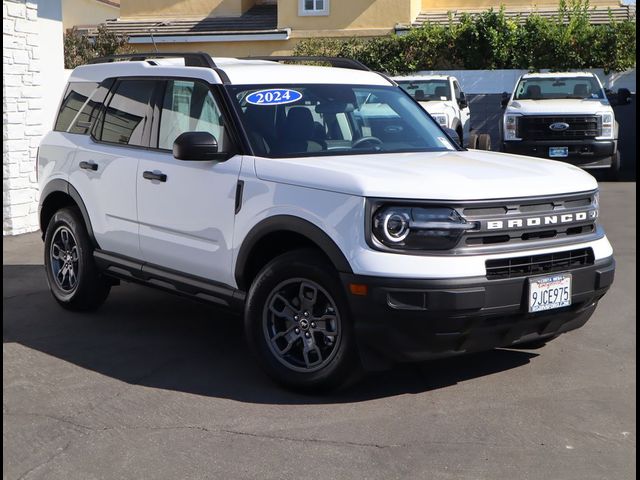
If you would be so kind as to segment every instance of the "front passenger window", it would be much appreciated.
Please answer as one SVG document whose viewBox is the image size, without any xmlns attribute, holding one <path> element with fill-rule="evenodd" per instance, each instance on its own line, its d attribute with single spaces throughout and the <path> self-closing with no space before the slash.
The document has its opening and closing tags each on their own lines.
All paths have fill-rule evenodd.
<svg viewBox="0 0 640 480">
<path fill-rule="evenodd" d="M 167 82 L 167 87 L 164 98 L 159 128 L 158 148 L 172 150 L 175 139 L 184 132 L 197 131 L 202 131 L 210 133 L 216 138 L 219 147 L 217 151 L 224 152 L 227 143 L 223 121 L 221 112 L 213 95 L 208 86 L 201 82 L 185 80 L 172 80 Z"/>
</svg>

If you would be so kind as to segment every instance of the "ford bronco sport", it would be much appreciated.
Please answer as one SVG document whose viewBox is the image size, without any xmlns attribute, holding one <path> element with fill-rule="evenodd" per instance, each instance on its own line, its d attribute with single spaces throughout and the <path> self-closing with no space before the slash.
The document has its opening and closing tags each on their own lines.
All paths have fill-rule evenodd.
<svg viewBox="0 0 640 480">
<path fill-rule="evenodd" d="M 569 72 L 565 73 L 532 73 L 521 76 L 511 96 L 503 94 L 502 105 L 505 109 L 501 125 L 502 151 L 565 161 L 586 169 L 607 169 L 609 179 L 617 179 L 620 171 L 620 153 L 618 149 L 618 127 L 611 104 L 597 76 L 592 73 Z M 619 89 L 618 94 L 611 99 L 619 106 L 630 103 L 630 92 L 626 89 Z"/>
<path fill-rule="evenodd" d="M 70 310 L 97 309 L 121 279 L 209 301 L 242 313 L 248 342 L 268 375 L 286 386 L 305 389 L 333 388 L 353 378 L 358 371 L 386 368 L 394 362 L 412 361 L 501 347 L 539 344 L 585 324 L 614 279 L 612 248 L 598 222 L 598 189 L 594 178 L 576 167 L 558 162 L 460 148 L 407 93 L 386 77 L 346 59 L 318 59 L 337 67 L 301 65 L 297 60 L 215 59 L 200 53 L 101 58 L 72 72 L 53 130 L 44 137 L 39 150 L 40 215 L 47 280 L 56 302 Z"/>
</svg>

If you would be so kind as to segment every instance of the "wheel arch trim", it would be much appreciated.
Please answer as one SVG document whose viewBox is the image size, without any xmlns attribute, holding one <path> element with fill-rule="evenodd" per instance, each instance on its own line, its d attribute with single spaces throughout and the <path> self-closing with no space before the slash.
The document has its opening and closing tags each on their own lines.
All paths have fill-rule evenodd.
<svg viewBox="0 0 640 480">
<path fill-rule="evenodd" d="M 72 184 L 65 180 L 60 178 L 56 179 L 53 179 L 47 183 L 41 191 L 38 213 L 38 219 L 43 237 L 45 236 L 46 226 L 42 225 L 42 219 L 41 215 L 42 209 L 47 199 L 53 194 L 59 192 L 66 194 L 75 202 L 79 209 L 83 218 L 90 240 L 95 248 L 99 248 L 99 245 L 95 237 L 87 209 L 78 191 L 74 188 Z"/>
<path fill-rule="evenodd" d="M 240 288 L 246 287 L 245 270 L 256 245 L 269 234 L 279 232 L 289 232 L 304 236 L 318 247 L 329 259 L 340 273 L 353 273 L 351 266 L 342 251 L 326 232 L 308 220 L 292 215 L 276 215 L 262 220 L 251 229 L 245 237 L 239 249 L 234 271 L 237 284 Z"/>
</svg>

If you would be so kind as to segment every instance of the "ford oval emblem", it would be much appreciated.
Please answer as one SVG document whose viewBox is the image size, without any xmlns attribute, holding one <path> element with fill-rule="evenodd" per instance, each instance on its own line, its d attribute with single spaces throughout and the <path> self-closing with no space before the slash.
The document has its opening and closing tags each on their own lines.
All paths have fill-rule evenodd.
<svg viewBox="0 0 640 480">
<path fill-rule="evenodd" d="M 570 125 L 564 122 L 557 122 L 550 125 L 549 126 L 550 130 L 555 131 L 562 131 L 567 129 L 571 126 Z"/>
</svg>

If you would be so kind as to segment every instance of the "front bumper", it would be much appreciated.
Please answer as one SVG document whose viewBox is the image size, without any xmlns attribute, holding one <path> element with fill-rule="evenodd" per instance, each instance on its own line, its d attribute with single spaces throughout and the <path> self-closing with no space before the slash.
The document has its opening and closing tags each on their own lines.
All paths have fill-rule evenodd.
<svg viewBox="0 0 640 480">
<path fill-rule="evenodd" d="M 570 307 L 538 313 L 527 313 L 528 277 L 493 280 L 482 277 L 455 279 L 398 279 L 347 274 L 340 275 L 347 292 L 351 283 L 368 285 L 367 296 L 348 295 L 356 337 L 365 369 L 370 370 L 386 369 L 392 362 L 417 361 L 508 346 L 516 343 L 553 336 L 578 328 L 585 324 L 595 310 L 598 300 L 606 293 L 613 281 L 615 268 L 613 256 L 590 265 L 572 270 L 572 303 Z"/>
<path fill-rule="evenodd" d="M 609 168 L 612 164 L 613 158 L 617 150 L 617 140 L 595 140 L 591 139 L 575 140 L 559 140 L 538 140 L 506 141 L 502 143 L 504 152 L 550 159 L 570 163 L 585 169 L 594 168 Z M 568 157 L 549 157 L 549 147 L 568 147 Z"/>
</svg>

